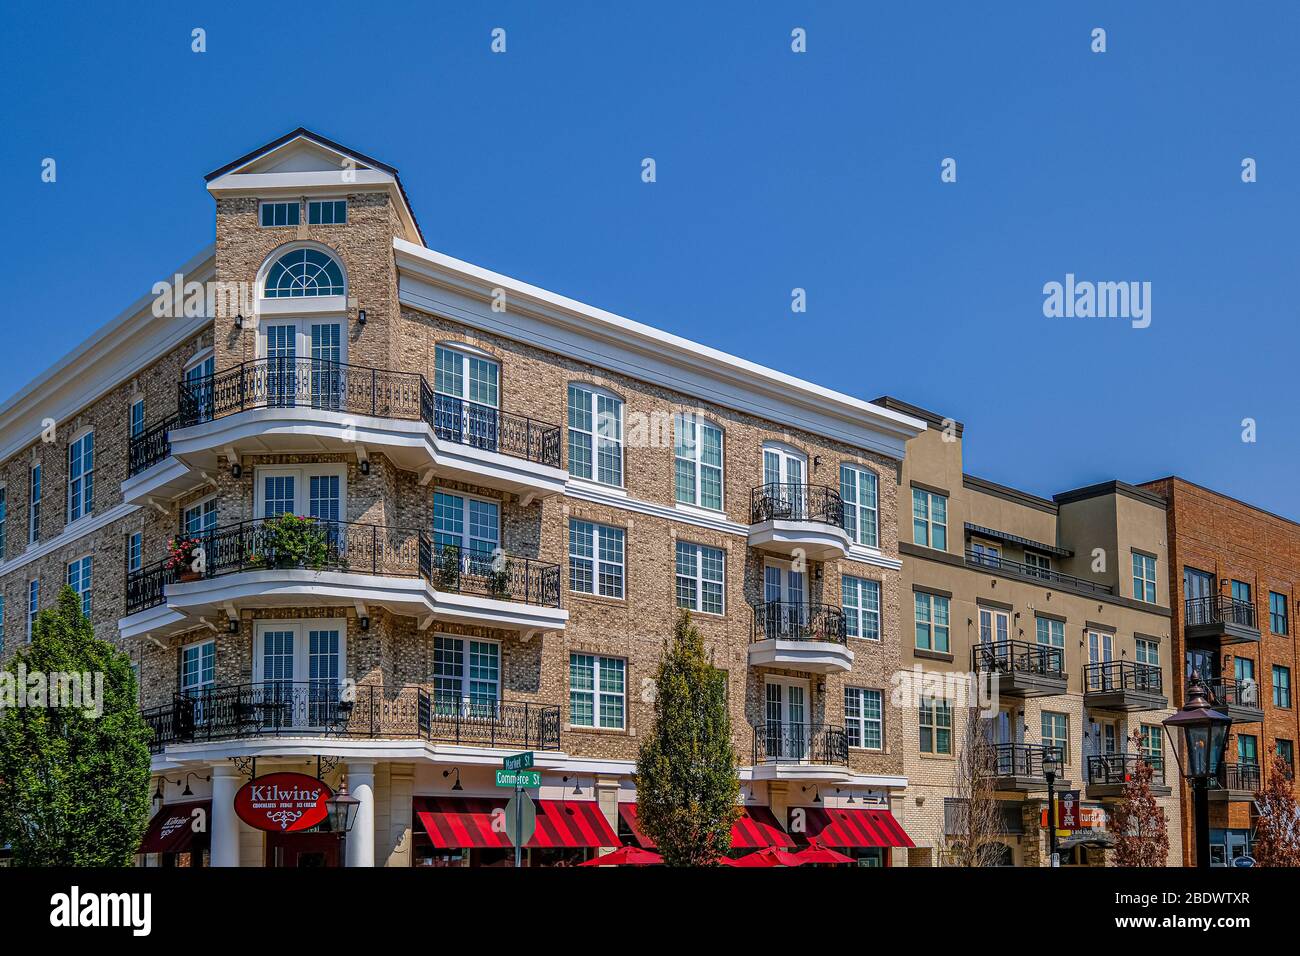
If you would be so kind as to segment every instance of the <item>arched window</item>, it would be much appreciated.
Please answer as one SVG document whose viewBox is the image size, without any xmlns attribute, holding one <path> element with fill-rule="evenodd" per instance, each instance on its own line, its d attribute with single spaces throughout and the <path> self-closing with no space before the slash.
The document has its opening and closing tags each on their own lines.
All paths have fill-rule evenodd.
<svg viewBox="0 0 1300 956">
<path fill-rule="evenodd" d="M 264 298 L 277 298 L 345 295 L 345 284 L 341 268 L 335 260 L 325 253 L 312 248 L 298 248 L 287 252 L 274 262 L 267 273 L 264 285 Z"/>
</svg>

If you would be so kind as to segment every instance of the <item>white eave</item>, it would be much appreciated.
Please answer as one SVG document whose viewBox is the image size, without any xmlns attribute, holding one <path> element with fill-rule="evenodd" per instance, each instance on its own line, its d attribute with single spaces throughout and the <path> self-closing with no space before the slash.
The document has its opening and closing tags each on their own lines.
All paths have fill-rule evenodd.
<svg viewBox="0 0 1300 956">
<path fill-rule="evenodd" d="M 576 358 L 706 400 L 902 460 L 906 441 L 926 431 L 924 421 L 798 378 L 397 238 L 394 242 L 401 302 L 414 308 L 440 314 L 478 328 Z M 507 313 L 492 312 L 491 305 L 494 289 L 505 290 Z"/>
</svg>

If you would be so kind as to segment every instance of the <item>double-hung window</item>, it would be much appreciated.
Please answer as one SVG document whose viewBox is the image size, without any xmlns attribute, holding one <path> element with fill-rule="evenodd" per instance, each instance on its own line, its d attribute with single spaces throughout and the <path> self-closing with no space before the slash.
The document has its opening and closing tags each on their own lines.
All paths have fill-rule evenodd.
<svg viewBox="0 0 1300 956">
<path fill-rule="evenodd" d="M 1054 619 L 1036 616 L 1036 643 L 1040 646 L 1049 646 L 1063 650 L 1065 643 L 1065 622 Z"/>
<path fill-rule="evenodd" d="M 215 640 L 210 639 L 186 645 L 182 648 L 181 659 L 180 692 L 187 696 L 200 696 L 203 691 L 211 688 L 215 683 Z"/>
<path fill-rule="evenodd" d="M 142 532 L 137 532 L 129 535 L 127 541 L 127 561 L 128 571 L 132 572 L 140 570 L 142 566 L 143 545 L 142 542 Z"/>
<path fill-rule="evenodd" d="M 878 482 L 875 473 L 865 468 L 843 463 L 840 469 L 840 489 L 844 507 L 845 530 L 854 542 L 869 547 L 878 547 Z"/>
<path fill-rule="evenodd" d="M 595 480 L 606 485 L 623 486 L 623 402 L 611 395 L 577 384 L 570 384 L 568 389 L 569 459 L 569 473 L 575 477 Z"/>
<path fill-rule="evenodd" d="M 74 521 L 93 512 L 94 447 L 94 432 L 90 431 L 71 443 L 69 447 L 68 512 L 68 522 Z"/>
<path fill-rule="evenodd" d="M 26 636 L 28 643 L 32 640 L 35 622 L 40 609 L 40 588 L 39 579 L 31 579 L 28 585 L 26 627 Z"/>
<path fill-rule="evenodd" d="M 625 660 L 588 654 L 573 653 L 570 662 L 570 723 L 574 726 L 623 730 L 625 723 Z"/>
<path fill-rule="evenodd" d="M 145 400 L 141 398 L 131 403 L 130 410 L 130 437 L 134 438 L 143 433 L 145 425 Z"/>
<path fill-rule="evenodd" d="M 1273 693 L 1273 702 L 1275 707 L 1282 708 L 1291 708 L 1291 672 L 1289 667 L 1274 665 L 1272 669 Z"/>
<path fill-rule="evenodd" d="M 434 636 L 434 681 L 435 703 L 440 713 L 464 713 L 479 716 L 497 716 L 500 698 L 501 670 L 500 645 L 496 642 L 448 636 Z"/>
<path fill-rule="evenodd" d="M 1048 556 L 1026 550 L 1025 557 L 1026 573 L 1032 576 L 1044 578 L 1050 578 L 1051 568 L 1051 561 Z"/>
<path fill-rule="evenodd" d="M 1154 556 L 1134 551 L 1132 555 L 1133 579 L 1133 593 L 1135 599 L 1151 603 L 1156 602 L 1156 560 Z"/>
<path fill-rule="evenodd" d="M 491 556 L 500 544 L 500 507 L 498 502 L 445 491 L 437 491 L 434 495 L 434 544 L 440 552 L 449 547 L 481 557 Z"/>
<path fill-rule="evenodd" d="M 881 690 L 845 687 L 845 719 L 848 742 L 848 746 L 881 751 L 883 738 L 883 721 L 882 694 Z"/>
<path fill-rule="evenodd" d="M 5 546 L 5 542 L 7 526 L 7 490 L 5 486 L 0 486 L 0 561 L 4 560 L 6 555 Z"/>
<path fill-rule="evenodd" d="M 952 703 L 944 698 L 930 697 L 921 699 L 918 704 L 919 714 L 919 749 L 921 753 L 952 755 Z"/>
<path fill-rule="evenodd" d="M 876 581 L 844 575 L 841 581 L 842 601 L 847 636 L 873 640 L 880 640 L 880 584 Z"/>
<path fill-rule="evenodd" d="M 28 526 L 28 541 L 30 545 L 39 541 L 41 528 L 42 478 L 42 466 L 37 462 L 31 466 L 29 473 L 29 503 Z"/>
<path fill-rule="evenodd" d="M 1270 629 L 1272 633 L 1280 635 L 1287 635 L 1289 631 L 1288 602 L 1287 596 L 1274 592 L 1269 592 Z M 0 490 L 0 502 L 2 502 L 2 490 Z"/>
<path fill-rule="evenodd" d="M 722 549 L 679 541 L 676 545 L 676 578 L 677 606 L 711 614 L 724 614 L 724 579 L 725 557 Z"/>
<path fill-rule="evenodd" d="M 914 593 L 915 623 L 915 645 L 916 649 L 945 653 L 949 652 L 950 644 L 949 597 L 919 591 Z"/>
<path fill-rule="evenodd" d="M 624 595 L 624 529 L 573 519 L 569 529 L 569 551 L 570 591 L 622 599 Z"/>
<path fill-rule="evenodd" d="M 723 506 L 723 434 L 721 429 L 692 415 L 678 413 L 674 419 L 675 497 L 677 502 L 720 511 Z"/>
<path fill-rule="evenodd" d="M 1056 747 L 1061 760 L 1069 760 L 1068 737 L 1068 714 L 1057 712 L 1043 711 L 1041 715 L 1042 744 L 1047 747 Z"/>
<path fill-rule="evenodd" d="M 216 497 L 212 496 L 184 509 L 183 520 L 185 530 L 188 535 L 197 535 L 214 530 L 217 525 L 217 518 Z"/>
<path fill-rule="evenodd" d="M 497 450 L 500 439 L 499 403 L 500 397 L 500 368 L 498 363 L 490 359 L 439 344 L 435 350 L 435 431 L 439 437 L 493 451 Z"/>
<path fill-rule="evenodd" d="M 944 495 L 919 489 L 913 487 L 913 526 L 914 532 L 913 543 L 922 546 L 943 551 L 947 549 L 947 499 Z"/>
<path fill-rule="evenodd" d="M 92 557 L 87 555 L 70 562 L 67 566 L 67 584 L 81 597 L 82 613 L 89 620 L 91 611 L 92 565 Z"/>
<path fill-rule="evenodd" d="M 1140 728 L 1140 745 L 1142 754 L 1152 766 L 1158 770 L 1162 768 L 1163 762 L 1163 744 L 1162 729 L 1159 725 L 1142 724 Z"/>
</svg>

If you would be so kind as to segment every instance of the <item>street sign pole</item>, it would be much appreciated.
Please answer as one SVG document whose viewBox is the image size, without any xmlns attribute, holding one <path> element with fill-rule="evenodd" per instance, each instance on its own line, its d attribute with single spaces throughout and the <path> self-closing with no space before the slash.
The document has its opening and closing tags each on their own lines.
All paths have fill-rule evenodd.
<svg viewBox="0 0 1300 956">
<path fill-rule="evenodd" d="M 516 834 L 521 834 L 522 830 L 522 822 L 521 817 L 523 788 L 517 783 L 515 789 L 515 830 Z M 522 851 L 521 846 L 523 841 L 522 838 L 517 837 L 515 841 L 515 868 L 521 868 Z"/>
</svg>

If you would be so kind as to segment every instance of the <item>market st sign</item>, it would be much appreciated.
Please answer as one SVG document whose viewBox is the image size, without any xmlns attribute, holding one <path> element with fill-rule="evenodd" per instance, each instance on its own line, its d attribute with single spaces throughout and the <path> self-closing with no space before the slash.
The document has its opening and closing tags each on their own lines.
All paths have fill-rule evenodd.
<svg viewBox="0 0 1300 956">
<path fill-rule="evenodd" d="M 253 779 L 238 791 L 234 800 L 235 811 L 241 820 L 259 830 L 275 832 L 290 832 L 308 830 L 324 820 L 328 812 L 327 802 L 333 795 L 332 791 L 325 783 L 309 775 L 293 772 L 281 772 L 266 775 Z"/>
</svg>

